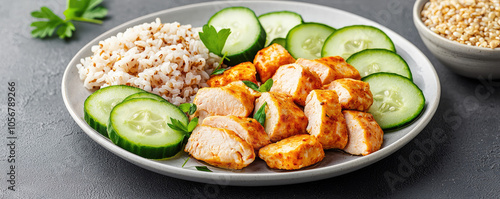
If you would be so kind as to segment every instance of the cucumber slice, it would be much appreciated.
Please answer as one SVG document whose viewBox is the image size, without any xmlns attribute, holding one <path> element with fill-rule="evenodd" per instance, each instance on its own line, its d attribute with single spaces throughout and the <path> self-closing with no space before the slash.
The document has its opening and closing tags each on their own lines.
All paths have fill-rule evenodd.
<svg viewBox="0 0 500 199">
<path fill-rule="evenodd" d="M 285 48 L 286 48 L 286 39 L 284 38 L 275 38 L 274 41 L 273 39 L 269 45 L 271 45 L 275 43 L 279 44 L 280 45 Z"/>
<path fill-rule="evenodd" d="M 144 92 L 142 89 L 134 87 L 123 85 L 114 85 L 112 86 L 105 87 L 96 91 L 87 98 L 84 103 L 84 120 L 94 129 L 103 135 L 107 137 L 108 135 L 107 130 L 106 130 L 110 112 L 114 106 L 121 102 L 128 96 L 135 93 Z"/>
<path fill-rule="evenodd" d="M 257 17 L 251 9 L 244 7 L 229 7 L 223 9 L 216 13 L 209 19 L 208 24 L 213 26 L 218 30 L 225 28 L 230 28 L 231 32 L 222 51 L 223 54 L 227 52 L 227 57 L 231 60 L 226 63 L 229 65 L 234 65 L 248 61 L 252 61 L 257 52 L 265 46 L 266 34 Z"/>
<path fill-rule="evenodd" d="M 405 77 L 412 80 L 412 75 L 411 71 L 406 62 L 401 56 L 392 51 L 384 49 L 365 49 L 350 56 L 346 61 L 357 69 L 362 77 L 368 76 L 373 73 L 382 72 L 396 73 Z"/>
<path fill-rule="evenodd" d="M 364 81 L 369 83 L 371 92 L 372 92 L 374 101 L 369 111 L 382 129 L 388 129 L 400 127 L 410 122 L 418 116 L 423 109 L 425 104 L 425 99 L 421 90 L 409 79 L 397 74 L 381 72 L 372 74 L 362 79 Z"/>
<path fill-rule="evenodd" d="M 271 12 L 260 15 L 258 18 L 261 24 L 266 32 L 266 42 L 265 46 L 270 45 L 273 40 L 277 38 L 285 38 L 290 29 L 291 29 L 297 25 L 303 23 L 302 16 L 294 12 L 288 11 L 277 11 L 275 12 Z"/>
<path fill-rule="evenodd" d="M 160 159 L 170 157 L 175 155 L 182 150 L 183 142 L 185 138 L 185 133 L 173 130 L 167 125 L 171 117 L 187 125 L 188 123 L 188 118 L 178 107 L 166 101 L 160 101 L 148 98 L 137 98 L 124 101 L 113 108 L 110 114 L 108 125 L 109 138 L 115 144 L 128 151 L 143 157 L 153 159 Z"/>
<path fill-rule="evenodd" d="M 167 101 L 167 100 L 160 96 L 156 94 L 144 91 L 145 92 L 141 92 L 130 95 L 123 100 L 124 101 L 125 101 L 138 98 L 148 98 L 157 100 L 162 101 Z"/>
<path fill-rule="evenodd" d="M 355 53 L 365 49 L 376 48 L 387 49 L 395 52 L 395 47 L 392 41 L 384 32 L 379 29 L 372 26 L 362 25 L 354 25 L 341 28 L 336 31 L 327 38 L 322 49 L 321 57 L 332 56 L 340 56 L 346 59 L 351 55 Z"/>
<path fill-rule="evenodd" d="M 326 38 L 336 30 L 328 25 L 317 23 L 309 22 L 300 24 L 291 29 L 287 35 L 286 40 L 286 45 L 287 49 L 291 55 L 295 58 L 316 59 L 321 58 L 321 50 Z"/>
</svg>

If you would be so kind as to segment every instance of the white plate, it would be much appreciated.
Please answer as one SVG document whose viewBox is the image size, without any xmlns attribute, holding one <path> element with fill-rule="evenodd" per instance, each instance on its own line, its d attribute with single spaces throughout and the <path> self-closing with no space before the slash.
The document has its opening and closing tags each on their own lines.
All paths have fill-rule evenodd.
<svg viewBox="0 0 500 199">
<path fill-rule="evenodd" d="M 225 185 L 256 186 L 290 184 L 318 180 L 332 177 L 356 170 L 371 164 L 395 152 L 415 137 L 430 121 L 438 106 L 440 95 L 440 85 L 438 77 L 432 65 L 422 52 L 409 42 L 399 35 L 375 22 L 347 12 L 332 8 L 313 4 L 281 1 L 277 2 L 262 1 L 240 2 L 213 2 L 189 5 L 166 10 L 147 15 L 125 23 L 106 32 L 90 42 L 79 51 L 67 66 L 62 82 L 62 93 L 65 104 L 69 112 L 77 124 L 87 133 L 89 137 L 108 150 L 115 154 L 132 163 L 155 172 L 173 177 L 200 182 Z M 402 129 L 385 134 L 383 147 L 378 151 L 365 157 L 352 156 L 336 151 L 327 151 L 325 159 L 316 165 L 297 171 L 282 171 L 269 169 L 263 161 L 258 159 L 248 167 L 240 171 L 232 171 L 209 167 L 214 172 L 206 172 L 198 171 L 192 166 L 205 164 L 191 158 L 185 166 L 181 167 L 187 157 L 184 153 L 172 159 L 164 161 L 156 161 L 143 158 L 129 152 L 115 145 L 108 139 L 98 133 L 84 122 L 83 104 L 86 97 L 92 93 L 84 88 L 78 74 L 76 66 L 80 59 L 91 55 L 91 46 L 132 26 L 147 22 L 153 22 L 158 16 L 163 23 L 177 21 L 183 24 L 191 24 L 196 27 L 205 24 L 211 15 L 223 8 L 231 6 L 245 6 L 254 10 L 257 15 L 272 11 L 287 10 L 297 12 L 303 16 L 304 21 L 317 22 L 327 24 L 333 27 L 338 28 L 348 25 L 361 24 L 376 26 L 383 30 L 395 43 L 397 52 L 407 61 L 413 74 L 414 81 L 422 90 L 426 99 L 426 105 L 420 117 L 410 125 Z"/>
</svg>

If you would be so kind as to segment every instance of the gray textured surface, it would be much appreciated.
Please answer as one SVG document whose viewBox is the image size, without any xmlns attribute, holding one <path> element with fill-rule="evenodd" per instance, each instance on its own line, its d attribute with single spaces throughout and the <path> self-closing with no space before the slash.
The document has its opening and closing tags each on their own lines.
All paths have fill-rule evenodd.
<svg viewBox="0 0 500 199">
<path fill-rule="evenodd" d="M 304 197 L 313 198 L 336 197 L 361 198 L 479 198 L 500 198 L 500 168 L 500 81 L 492 82 L 463 78 L 450 72 L 430 54 L 419 38 L 411 18 L 412 0 L 363 0 L 341 1 L 313 0 L 307 1 L 348 11 L 373 20 L 397 32 L 422 50 L 435 66 L 442 84 L 442 96 L 439 108 L 430 124 L 411 142 L 394 154 L 372 165 L 357 171 L 337 177 L 315 182 L 293 185 L 265 187 L 232 187 L 197 183 L 163 176 L 135 166 L 110 153 L 92 141 L 71 119 L 62 101 L 60 89 L 62 74 L 67 64 L 77 51 L 96 36 L 111 28 L 134 18 L 157 11 L 200 1 L 107 0 L 104 4 L 110 11 L 103 25 L 76 23 L 77 31 L 71 40 L 65 41 L 55 38 L 42 40 L 31 38 L 29 25 L 33 19 L 29 16 L 30 12 L 46 5 L 60 15 L 64 9 L 66 1 L 62 0 L 32 1 L 3 1 L 0 10 L 0 42 L 3 48 L 0 52 L 0 113 L 2 118 L 0 140 L 0 198 L 224 198 L 295 198 Z M 7 136 L 7 91 L 9 81 L 16 81 L 16 113 L 18 138 L 16 142 L 16 191 L 7 190 L 8 155 Z M 425 145 L 428 150 L 422 150 L 417 143 L 430 141 L 435 132 L 444 132 L 444 142 Z M 391 183 L 383 177 L 390 174 L 401 177 Z"/>
</svg>

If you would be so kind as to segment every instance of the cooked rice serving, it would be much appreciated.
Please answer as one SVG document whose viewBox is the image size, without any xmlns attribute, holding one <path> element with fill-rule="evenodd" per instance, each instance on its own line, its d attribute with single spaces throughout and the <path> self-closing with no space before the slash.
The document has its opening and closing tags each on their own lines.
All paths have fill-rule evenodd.
<svg viewBox="0 0 500 199">
<path fill-rule="evenodd" d="M 155 22 L 142 24 L 128 29 L 124 32 L 100 42 L 91 48 L 92 56 L 81 59 L 81 63 L 77 65 L 80 77 L 84 82 L 84 87 L 88 89 L 95 89 L 113 85 L 127 85 L 141 88 L 145 90 L 159 95 L 176 105 L 187 102 L 192 102 L 199 88 L 208 86 L 206 83 L 212 70 L 219 65 L 220 57 L 208 51 L 200 39 L 198 33 L 202 28 L 193 28 L 189 25 L 181 25 L 177 22 L 162 24 L 159 18 Z"/>
</svg>

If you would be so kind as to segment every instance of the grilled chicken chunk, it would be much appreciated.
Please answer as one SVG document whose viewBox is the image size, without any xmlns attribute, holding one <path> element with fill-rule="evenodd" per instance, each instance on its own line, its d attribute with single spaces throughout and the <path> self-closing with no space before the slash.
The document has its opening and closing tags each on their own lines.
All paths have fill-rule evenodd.
<svg viewBox="0 0 500 199">
<path fill-rule="evenodd" d="M 349 141 L 344 149 L 345 152 L 355 155 L 367 155 L 376 151 L 380 149 L 383 142 L 383 131 L 370 113 L 368 113 L 350 110 L 344 110 L 343 113 L 347 124 L 349 137 Z"/>
<path fill-rule="evenodd" d="M 232 82 L 238 81 L 242 81 L 244 80 L 253 82 L 257 84 L 258 83 L 256 79 L 256 69 L 253 63 L 249 62 L 243 62 L 223 72 L 223 74 L 212 76 L 207 82 L 207 84 L 211 87 L 217 87 L 224 86 Z"/>
<path fill-rule="evenodd" d="M 314 60 L 329 66 L 335 70 L 337 74 L 336 75 L 336 79 L 346 78 L 350 78 L 355 79 L 360 81 L 361 77 L 358 70 L 354 67 L 346 62 L 342 57 L 338 56 L 331 56 L 329 57 L 325 57 L 318 59 Z"/>
<path fill-rule="evenodd" d="M 284 93 L 292 96 L 293 101 L 299 105 L 304 106 L 305 104 L 306 98 L 310 91 L 320 88 L 322 86 L 321 81 L 318 77 L 300 65 L 296 64 L 288 64 L 280 67 L 276 72 L 273 77 L 273 85 L 270 91 L 273 92 Z"/>
<path fill-rule="evenodd" d="M 373 96 L 370 90 L 370 86 L 368 83 L 358 80 L 346 78 L 344 79 L 339 79 L 334 81 L 329 84 L 324 86 L 323 89 L 331 90 L 335 90 L 339 97 L 339 101 L 343 109 L 364 111 L 368 111 L 373 102 Z"/>
<path fill-rule="evenodd" d="M 301 108 L 298 107 L 293 101 L 290 96 L 285 94 L 269 92 L 265 92 L 255 101 L 255 113 L 266 101 L 267 103 L 265 109 L 266 114 L 266 118 L 264 128 L 266 133 L 268 134 L 271 141 L 275 142 L 280 140 L 297 134 L 301 134 L 306 133 L 307 118 Z"/>
<path fill-rule="evenodd" d="M 325 154 L 321 144 L 315 137 L 305 134 L 290 137 L 282 140 L 276 143 L 271 144 L 264 147 L 259 150 L 259 157 L 265 161 L 270 168 L 278 169 L 293 170 L 302 168 L 316 163 L 320 161 L 324 158 Z"/>
<path fill-rule="evenodd" d="M 312 90 L 307 97 L 304 112 L 309 121 L 306 129 L 309 134 L 317 138 L 320 142 L 325 150 L 334 148 L 339 149 L 343 149 L 347 143 L 348 139 L 347 128 L 345 120 L 338 100 L 338 96 L 334 90 Z"/>
<path fill-rule="evenodd" d="M 209 116 L 220 115 L 233 115 L 238 116 L 245 117 L 249 116 L 252 112 L 254 108 L 254 103 L 257 92 L 254 91 L 247 87 L 241 82 L 234 82 L 222 87 L 207 87 L 199 89 L 197 93 L 193 102 L 197 107 L 197 111 L 190 117 L 199 117 L 199 122 L 201 123 L 205 117 Z"/>
<path fill-rule="evenodd" d="M 247 118 L 235 116 L 212 116 L 204 119 L 203 121 L 203 125 L 208 126 L 219 128 L 227 129 L 233 131 L 252 146 L 256 150 L 258 150 L 264 146 L 271 143 L 269 137 L 265 131 L 263 126 L 256 120 L 252 118 Z"/>
<path fill-rule="evenodd" d="M 189 154 L 196 159 L 218 167 L 230 169 L 241 169 L 252 163 L 255 159 L 255 153 L 252 146 L 241 138 L 234 132 L 230 130 L 200 125 L 193 131 L 186 145 L 185 150 Z"/>
<path fill-rule="evenodd" d="M 275 43 L 267 47 L 260 50 L 256 55 L 253 62 L 260 76 L 261 82 L 265 82 L 266 81 L 273 76 L 276 71 L 280 66 L 296 62 L 295 59 L 291 56 L 287 50 L 280 45 Z"/>
<path fill-rule="evenodd" d="M 310 60 L 302 58 L 298 58 L 295 63 L 301 65 L 308 70 L 320 78 L 321 82 L 323 85 L 327 84 L 340 77 L 340 73 L 339 75 L 332 67 L 316 60 Z"/>
</svg>

